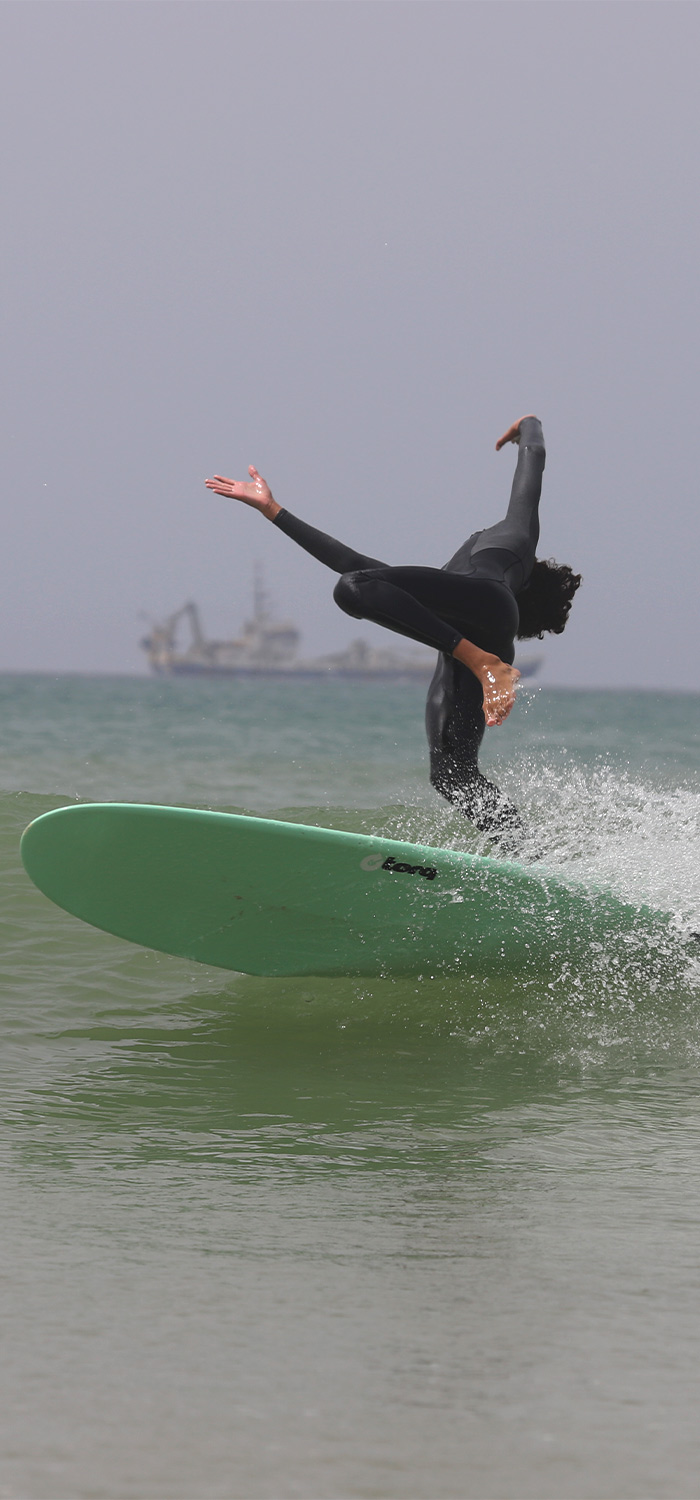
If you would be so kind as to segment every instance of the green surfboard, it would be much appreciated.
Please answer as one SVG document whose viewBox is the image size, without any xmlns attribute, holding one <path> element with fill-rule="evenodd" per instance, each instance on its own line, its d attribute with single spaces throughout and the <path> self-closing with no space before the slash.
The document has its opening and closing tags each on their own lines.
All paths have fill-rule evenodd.
<svg viewBox="0 0 700 1500">
<path fill-rule="evenodd" d="M 473 976 L 504 968 L 527 968 L 584 954 L 589 942 L 614 939 L 627 945 L 667 922 L 659 914 L 630 906 L 607 894 L 577 890 L 517 864 L 376 837 L 253 817 L 160 806 L 89 803 L 62 808 L 41 816 L 26 829 L 21 842 L 22 860 L 31 879 L 56 904 L 95 927 L 151 949 L 245 973 L 268 976 L 429 974 L 439 970 L 460 970 Z"/>
</svg>

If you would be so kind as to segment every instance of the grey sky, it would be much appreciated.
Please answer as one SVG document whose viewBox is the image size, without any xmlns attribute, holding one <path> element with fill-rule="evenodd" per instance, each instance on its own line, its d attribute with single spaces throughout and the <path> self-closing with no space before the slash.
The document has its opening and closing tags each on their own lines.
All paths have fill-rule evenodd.
<svg viewBox="0 0 700 1500">
<path fill-rule="evenodd" d="M 440 565 L 469 531 L 500 518 L 509 492 L 515 451 L 493 452 L 498 433 L 525 410 L 541 416 L 548 445 L 540 552 L 573 563 L 586 577 L 565 636 L 547 644 L 544 682 L 700 686 L 697 652 L 698 490 L 698 127 L 700 12 L 696 4 L 464 3 L 65 3 L 0 7 L 0 108 L 3 118 L 3 583 L 0 667 L 142 671 L 140 609 L 162 616 L 194 597 L 210 635 L 234 635 L 249 604 L 253 559 L 263 560 L 280 609 L 299 620 L 307 651 L 330 649 L 363 632 L 332 605 L 332 576 L 254 514 L 206 492 L 202 480 L 215 471 L 241 477 L 254 461 L 284 505 L 387 561 Z"/>
</svg>

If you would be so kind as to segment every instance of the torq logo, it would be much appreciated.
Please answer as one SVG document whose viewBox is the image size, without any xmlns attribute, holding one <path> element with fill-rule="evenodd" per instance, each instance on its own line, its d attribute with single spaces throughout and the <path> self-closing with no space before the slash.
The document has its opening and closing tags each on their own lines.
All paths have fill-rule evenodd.
<svg viewBox="0 0 700 1500">
<path fill-rule="evenodd" d="M 384 859 L 381 853 L 366 856 L 360 863 L 360 868 L 367 871 L 374 871 L 380 868 L 394 874 L 405 874 L 414 875 L 418 874 L 429 880 L 435 879 L 438 873 L 435 868 L 398 862 L 391 856 Z"/>
</svg>

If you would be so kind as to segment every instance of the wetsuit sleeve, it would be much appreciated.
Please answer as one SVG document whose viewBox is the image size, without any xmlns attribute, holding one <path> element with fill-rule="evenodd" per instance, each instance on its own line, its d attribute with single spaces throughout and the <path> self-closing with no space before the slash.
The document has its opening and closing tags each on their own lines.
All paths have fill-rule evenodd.
<svg viewBox="0 0 700 1500">
<path fill-rule="evenodd" d="M 528 582 L 534 564 L 539 533 L 539 515 L 538 511 L 545 460 L 545 447 L 541 424 L 537 418 L 529 417 L 521 423 L 518 457 L 507 514 L 501 522 L 481 532 L 471 549 L 471 555 L 474 560 L 481 554 L 493 550 L 509 554 L 510 564 L 507 568 L 506 580 L 515 593 Z"/>
<path fill-rule="evenodd" d="M 301 520 L 285 509 L 281 509 L 274 519 L 273 524 L 319 561 L 334 571 L 340 574 L 369 569 L 383 569 L 387 567 L 386 563 L 358 552 Z"/>
</svg>

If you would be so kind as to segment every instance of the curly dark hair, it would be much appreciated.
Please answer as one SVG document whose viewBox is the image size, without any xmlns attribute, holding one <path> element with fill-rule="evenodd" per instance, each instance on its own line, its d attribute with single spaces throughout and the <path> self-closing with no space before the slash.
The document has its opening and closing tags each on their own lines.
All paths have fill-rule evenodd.
<svg viewBox="0 0 700 1500">
<path fill-rule="evenodd" d="M 561 634 L 566 625 L 573 598 L 582 581 L 581 574 L 575 574 L 569 566 L 556 563 L 553 559 L 536 561 L 528 584 L 516 597 L 520 617 L 517 639 L 543 638 L 545 632 Z"/>
</svg>

